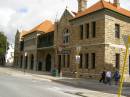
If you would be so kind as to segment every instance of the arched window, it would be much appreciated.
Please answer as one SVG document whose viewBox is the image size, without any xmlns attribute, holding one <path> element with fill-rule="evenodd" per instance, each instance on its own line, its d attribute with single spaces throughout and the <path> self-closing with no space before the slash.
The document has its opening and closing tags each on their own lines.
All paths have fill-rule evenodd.
<svg viewBox="0 0 130 97">
<path fill-rule="evenodd" d="M 70 34 L 68 29 L 65 29 L 63 33 L 63 42 L 64 44 L 68 44 L 70 39 Z"/>
</svg>

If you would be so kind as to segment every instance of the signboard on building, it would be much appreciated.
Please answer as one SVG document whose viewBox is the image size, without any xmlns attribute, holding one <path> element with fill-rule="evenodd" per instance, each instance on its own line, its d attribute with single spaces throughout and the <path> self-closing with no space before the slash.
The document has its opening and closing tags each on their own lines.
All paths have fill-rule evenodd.
<svg viewBox="0 0 130 97">
<path fill-rule="evenodd" d="M 64 50 L 63 49 L 62 54 L 70 54 L 70 50 Z"/>
<path fill-rule="evenodd" d="M 71 51 L 69 50 L 63 50 L 59 51 L 58 49 L 57 54 L 63 54 L 63 55 L 67 54 L 67 55 L 71 53 Z"/>
</svg>

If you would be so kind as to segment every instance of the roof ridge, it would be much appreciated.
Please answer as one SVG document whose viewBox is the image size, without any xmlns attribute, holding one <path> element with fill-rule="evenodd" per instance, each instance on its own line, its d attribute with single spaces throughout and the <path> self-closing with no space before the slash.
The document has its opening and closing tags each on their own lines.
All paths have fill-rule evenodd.
<svg viewBox="0 0 130 97">
<path fill-rule="evenodd" d="M 104 1 L 105 0 L 101 0 L 101 1 L 103 8 L 105 8 Z"/>
<path fill-rule="evenodd" d="M 53 21 L 48 20 L 44 20 L 44 22 L 42 22 L 38 25 L 36 26 L 32 29 L 29 31 L 32 32 L 34 30 L 38 28 L 43 24 L 47 22 L 53 23 L 51 22 Z"/>
<path fill-rule="evenodd" d="M 64 10 L 67 10 L 74 18 L 75 16 L 75 15 L 72 11 L 72 9 L 71 11 L 68 7 Z"/>
<path fill-rule="evenodd" d="M 51 33 L 54 29 L 53 25 L 54 27 L 54 25 L 52 21 L 50 20 L 43 20 L 45 21 L 36 26 L 32 29 L 31 30 L 26 32 L 27 33 L 22 33 L 23 35 L 21 36 L 24 36 L 31 33 L 35 31 L 42 31 L 46 33 L 51 31 Z"/>
<path fill-rule="evenodd" d="M 88 10 L 92 9 L 95 5 L 98 5 L 102 3 L 102 0 L 101 0 L 97 2 L 91 6 L 85 9 L 84 11 L 77 13 L 77 16 L 80 17 L 81 13 L 83 15 L 88 12 Z M 102 7 L 103 7 L 103 6 L 102 5 Z"/>
<path fill-rule="evenodd" d="M 96 11 L 103 9 L 107 9 L 112 10 L 116 12 L 125 16 L 130 17 L 130 11 L 122 7 L 117 7 L 112 3 L 108 2 L 104 0 L 101 0 L 99 1 L 88 8 L 81 12 L 77 13 L 76 17 L 72 19 L 73 21 L 73 19 L 81 17 Z"/>
<path fill-rule="evenodd" d="M 48 22 L 53 23 L 49 20 L 45 20 L 45 21 L 40 23 L 40 24 L 36 26 L 36 28 L 45 23 Z M 34 26 L 34 28 L 35 28 L 35 27 Z"/>
</svg>

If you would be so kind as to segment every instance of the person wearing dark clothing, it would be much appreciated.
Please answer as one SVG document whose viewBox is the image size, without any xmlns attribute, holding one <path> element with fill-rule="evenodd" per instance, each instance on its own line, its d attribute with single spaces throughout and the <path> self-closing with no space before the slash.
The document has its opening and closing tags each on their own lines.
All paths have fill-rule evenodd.
<svg viewBox="0 0 130 97">
<path fill-rule="evenodd" d="M 115 85 L 117 85 L 119 83 L 120 77 L 119 71 L 115 71 L 114 76 L 113 76 L 115 81 Z"/>
<path fill-rule="evenodd" d="M 106 73 L 104 70 L 101 74 L 101 78 L 100 78 L 99 82 L 101 82 L 105 83 Z"/>
</svg>

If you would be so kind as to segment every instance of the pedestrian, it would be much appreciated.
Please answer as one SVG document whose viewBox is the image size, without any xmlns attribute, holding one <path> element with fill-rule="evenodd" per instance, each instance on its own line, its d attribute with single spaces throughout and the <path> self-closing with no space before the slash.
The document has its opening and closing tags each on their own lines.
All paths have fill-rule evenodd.
<svg viewBox="0 0 130 97">
<path fill-rule="evenodd" d="M 101 84 L 101 82 L 105 83 L 106 73 L 105 69 L 101 74 L 101 77 L 99 81 Z"/>
<path fill-rule="evenodd" d="M 114 73 L 114 77 L 113 75 L 115 81 L 115 85 L 118 85 L 120 78 L 119 70 L 118 72 L 117 69 Z"/>
<path fill-rule="evenodd" d="M 106 74 L 106 83 L 110 85 L 111 85 L 111 78 L 112 76 L 111 71 L 107 71 Z"/>
</svg>

